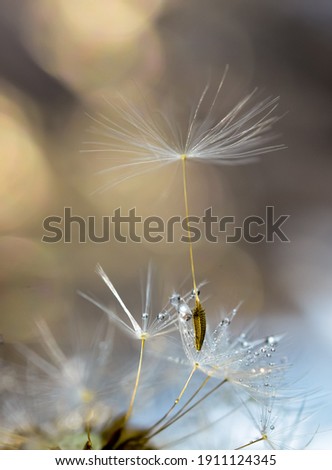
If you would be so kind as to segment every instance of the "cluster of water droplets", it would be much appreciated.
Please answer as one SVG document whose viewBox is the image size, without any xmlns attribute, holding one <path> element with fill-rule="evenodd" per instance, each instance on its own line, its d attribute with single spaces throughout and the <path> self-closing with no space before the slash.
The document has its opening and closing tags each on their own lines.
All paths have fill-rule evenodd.
<svg viewBox="0 0 332 470">
<path fill-rule="evenodd" d="M 279 338 L 274 336 L 269 336 L 262 340 L 254 341 L 250 341 L 246 338 L 246 334 L 242 334 L 240 337 L 240 345 L 244 353 L 239 362 L 243 371 L 243 377 L 239 377 L 239 382 L 243 383 L 245 380 L 249 388 L 257 390 L 265 389 L 265 393 L 268 393 L 268 389 L 272 390 L 275 385 L 276 378 L 280 376 L 285 366 L 282 360 L 276 361 L 274 357 L 277 351 Z"/>
<path fill-rule="evenodd" d="M 178 294 L 175 294 L 170 297 L 170 301 L 171 305 L 175 308 L 179 316 L 180 321 L 184 321 L 184 322 L 188 321 L 192 319 L 192 312 L 187 302 Z"/>
</svg>

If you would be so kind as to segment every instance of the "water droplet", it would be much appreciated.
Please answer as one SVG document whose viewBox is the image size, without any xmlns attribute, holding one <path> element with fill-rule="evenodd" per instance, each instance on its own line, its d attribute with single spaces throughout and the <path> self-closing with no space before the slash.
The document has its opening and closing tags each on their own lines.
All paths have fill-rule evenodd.
<svg viewBox="0 0 332 470">
<path fill-rule="evenodd" d="M 142 312 L 142 319 L 147 319 L 149 317 L 149 313 L 144 312 L 143 314 Z"/>
<path fill-rule="evenodd" d="M 181 298 L 179 294 L 174 294 L 174 296 L 173 294 L 171 298 L 170 296 L 170 303 L 176 308 L 178 308 L 178 306 L 180 302 Z"/>
<path fill-rule="evenodd" d="M 192 313 L 188 305 L 182 300 L 180 301 L 178 308 L 178 312 L 180 316 L 181 319 L 185 321 L 189 321 L 192 317 Z"/>
<path fill-rule="evenodd" d="M 273 430 L 275 429 L 275 426 L 274 425 L 270 425 L 270 429 Z"/>
<path fill-rule="evenodd" d="M 266 339 L 266 343 L 270 345 L 271 345 L 271 346 L 276 344 L 276 340 L 274 336 L 268 336 Z"/>
<path fill-rule="evenodd" d="M 194 288 L 191 293 L 191 298 L 195 298 L 196 296 L 196 292 Z M 200 290 L 197 290 L 197 294 L 199 297 L 200 294 Z"/>
</svg>

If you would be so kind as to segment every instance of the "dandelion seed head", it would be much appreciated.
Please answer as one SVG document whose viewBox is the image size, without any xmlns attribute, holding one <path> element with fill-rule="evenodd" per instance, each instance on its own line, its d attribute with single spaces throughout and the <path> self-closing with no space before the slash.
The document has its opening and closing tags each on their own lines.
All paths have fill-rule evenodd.
<svg viewBox="0 0 332 470">
<path fill-rule="evenodd" d="M 137 339 L 142 340 L 150 339 L 156 337 L 167 334 L 177 329 L 178 317 L 172 306 L 163 308 L 159 313 L 153 314 L 149 311 L 151 303 L 151 266 L 149 266 L 146 285 L 145 311 L 141 312 L 141 323 L 140 325 L 133 314 L 129 310 L 109 278 L 101 266 L 97 265 L 96 271 L 117 300 L 126 316 L 124 320 L 111 309 L 99 301 L 80 291 L 80 295 L 88 300 L 105 312 L 111 322 L 117 326 L 125 333 Z"/>
<path fill-rule="evenodd" d="M 302 393 L 298 396 L 289 397 L 285 403 L 278 395 L 276 387 L 273 393 L 265 397 L 262 401 L 250 400 L 243 402 L 244 408 L 259 434 L 253 441 L 258 449 L 262 444 L 263 448 L 276 449 L 291 449 L 306 448 L 312 440 L 315 434 L 312 424 L 313 412 L 310 408 L 308 400 L 309 396 L 308 392 Z"/>
<path fill-rule="evenodd" d="M 137 108 L 124 97 L 120 96 L 117 101 L 106 100 L 114 115 L 112 119 L 102 114 L 90 117 L 94 124 L 89 131 L 98 136 L 101 140 L 85 142 L 88 147 L 85 151 L 106 157 L 111 166 L 100 171 L 100 175 L 110 173 L 113 179 L 104 185 L 99 191 L 106 190 L 132 177 L 146 173 L 156 166 L 160 166 L 182 160 L 195 160 L 203 163 L 230 164 L 242 163 L 250 160 L 259 155 L 283 148 L 283 145 L 268 145 L 274 137 L 270 130 L 279 118 L 275 116 L 274 112 L 278 105 L 278 98 L 269 98 L 256 102 L 257 89 L 245 97 L 224 116 L 217 116 L 217 103 L 225 77 L 223 77 L 212 101 L 208 103 L 207 92 L 211 85 L 205 87 L 188 122 L 186 130 L 180 134 L 176 117 L 150 112 L 145 104 Z M 207 104 L 208 110 L 203 118 L 201 111 L 203 104 Z M 115 174 L 117 170 L 123 173 L 120 177 Z"/>
<path fill-rule="evenodd" d="M 41 335 L 41 344 L 45 352 L 41 354 L 33 349 L 21 344 L 15 346 L 26 360 L 26 374 L 20 378 L 20 385 L 11 394 L 11 400 L 5 402 L 5 407 L 1 411 L 6 427 L 6 433 L 24 436 L 25 445 L 29 447 L 34 445 L 29 439 L 37 433 L 45 437 L 46 442 L 51 442 L 54 437 L 58 440 L 65 434 L 69 432 L 83 432 L 88 425 L 98 430 L 112 417 L 114 409 L 120 410 L 121 406 L 117 398 L 121 385 L 121 381 L 126 379 L 123 371 L 112 372 L 112 362 L 111 358 L 112 346 L 109 326 L 103 322 L 96 328 L 95 332 L 91 331 L 91 340 L 88 349 L 79 348 L 79 352 L 67 355 L 59 345 L 45 321 L 40 319 L 37 324 Z"/>
<path fill-rule="evenodd" d="M 195 349 L 195 333 L 191 322 L 179 321 L 179 328 L 184 352 L 190 364 L 195 365 L 206 375 L 226 380 L 235 386 L 240 387 L 253 396 L 261 395 L 268 396 L 272 394 L 289 366 L 288 362 L 283 362 L 278 355 L 277 344 L 281 337 L 271 337 L 254 340 L 250 340 L 245 333 L 235 336 L 231 332 L 232 322 L 238 310 L 239 306 L 230 311 L 219 323 L 214 331 L 207 330 L 205 341 L 200 352 Z M 270 360 L 275 357 L 275 361 Z"/>
</svg>

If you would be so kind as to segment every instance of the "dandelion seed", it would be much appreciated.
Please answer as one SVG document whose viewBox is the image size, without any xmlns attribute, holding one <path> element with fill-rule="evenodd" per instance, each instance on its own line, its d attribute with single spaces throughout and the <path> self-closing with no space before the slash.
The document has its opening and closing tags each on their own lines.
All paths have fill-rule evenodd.
<svg viewBox="0 0 332 470">
<path fill-rule="evenodd" d="M 213 374 L 219 359 L 221 353 L 219 348 L 228 348 L 228 326 L 231 320 L 227 317 L 227 321 L 224 319 L 212 334 L 208 330 L 206 340 L 202 346 L 201 350 L 197 350 L 195 345 L 196 339 L 195 340 L 196 332 L 194 328 L 190 323 L 180 322 L 179 327 L 184 351 L 190 363 L 194 364 L 198 364 L 198 366 L 202 371 L 208 375 Z M 234 316 L 237 310 L 233 309 L 230 319 Z"/>
<path fill-rule="evenodd" d="M 314 413 L 308 409 L 307 392 L 300 397 L 288 398 L 286 406 L 274 393 L 268 397 L 262 403 L 250 401 L 245 401 L 244 406 L 260 435 L 245 444 L 241 445 L 238 449 L 249 447 L 255 444 L 261 444 L 271 449 L 285 449 L 294 450 L 298 448 L 305 448 L 309 446 L 317 431 L 313 431 L 312 424 L 312 420 Z M 291 407 L 292 402 L 296 402 L 296 406 Z"/>
<path fill-rule="evenodd" d="M 207 94 L 210 84 L 205 87 L 189 120 L 186 132 L 182 136 L 178 129 L 177 119 L 156 113 L 150 114 L 144 105 L 137 108 L 120 95 L 118 103 L 105 100 L 117 117 L 110 119 L 104 115 L 100 114 L 96 117 L 91 117 L 95 124 L 90 131 L 106 140 L 85 142 L 90 148 L 86 152 L 109 154 L 106 158 L 110 161 L 112 166 L 100 173 L 113 173 L 117 170 L 125 170 L 128 174 L 118 179 L 113 175 L 112 180 L 99 190 L 105 190 L 134 176 L 150 171 L 153 165 L 160 166 L 185 159 L 199 161 L 203 163 L 232 164 L 246 161 L 255 156 L 283 148 L 283 145 L 266 145 L 273 137 L 270 133 L 272 126 L 280 119 L 273 114 L 278 105 L 278 98 L 268 98 L 255 104 L 256 89 L 245 97 L 230 111 L 223 117 L 213 118 L 218 100 L 225 78 L 225 73 L 211 102 L 208 103 Z M 204 118 L 200 117 L 203 104 L 209 104 L 208 110 Z"/>
<path fill-rule="evenodd" d="M 205 311 L 199 301 L 196 300 L 196 304 L 194 309 L 193 310 L 193 317 L 195 337 L 195 347 L 197 351 L 201 351 L 205 337 L 206 329 L 206 316 Z"/>
<path fill-rule="evenodd" d="M 111 281 L 104 271 L 102 267 L 98 264 L 96 268 L 97 273 L 103 280 L 106 285 L 110 290 L 122 308 L 126 316 L 129 323 L 123 320 L 111 309 L 99 301 L 84 293 L 79 292 L 81 296 L 91 302 L 107 314 L 110 321 L 120 328 L 126 334 L 140 340 L 145 340 L 167 334 L 177 329 L 178 317 L 177 313 L 171 307 L 167 308 L 163 308 L 160 312 L 153 316 L 150 311 L 152 283 L 151 276 L 151 266 L 149 267 L 147 279 L 146 290 L 145 310 L 141 314 L 141 326 L 137 321 L 134 316 L 127 307 Z M 153 319 L 151 320 L 152 315 Z"/>
<path fill-rule="evenodd" d="M 116 298 L 129 320 L 129 324 L 125 322 L 111 310 L 101 303 L 82 293 L 81 295 L 103 310 L 108 316 L 110 320 L 121 328 L 126 333 L 140 340 L 141 344 L 140 354 L 135 383 L 130 403 L 124 420 L 125 424 L 131 416 L 138 388 L 142 370 L 144 350 L 146 340 L 166 334 L 177 329 L 178 316 L 172 307 L 164 309 L 155 316 L 154 320 L 150 323 L 151 287 L 151 266 L 149 266 L 147 280 L 145 310 L 141 316 L 142 320 L 141 327 L 127 307 L 110 280 L 100 265 L 97 265 L 96 271 L 100 276 Z"/>
<path fill-rule="evenodd" d="M 213 332 L 207 331 L 205 342 L 199 352 L 195 347 L 195 330 L 189 322 L 180 322 L 179 327 L 184 351 L 190 364 L 195 365 L 208 377 L 215 377 L 233 384 L 244 389 L 253 396 L 262 395 L 270 396 L 273 392 L 277 383 L 279 384 L 280 379 L 289 366 L 287 362 L 280 360 L 272 362 L 270 357 L 277 356 L 276 347 L 281 336 L 274 338 L 273 347 L 268 343 L 268 339 L 248 340 L 245 334 L 233 337 L 230 332 L 231 323 L 240 305 L 234 309 L 221 321 Z"/>
<path fill-rule="evenodd" d="M 37 324 L 41 337 L 41 342 L 46 354 L 42 354 L 22 344 L 15 345 L 27 362 L 25 376 L 20 377 L 19 385 L 10 393 L 10 399 L 5 401 L 5 406 L 1 411 L 3 434 L 7 436 L 13 447 L 36 448 L 55 448 L 55 443 L 59 444 L 69 434 L 78 435 L 78 442 L 82 442 L 86 433 L 90 442 L 92 433 L 96 439 L 95 432 L 99 432 L 113 415 L 115 409 L 118 414 L 123 406 L 117 397 L 123 393 L 121 384 L 127 378 L 123 370 L 113 371 L 111 357 L 113 341 L 113 335 L 108 323 L 101 322 L 90 336 L 88 347 L 85 351 L 82 347 L 77 351 L 69 355 L 61 348 L 44 320 L 39 320 Z"/>
</svg>

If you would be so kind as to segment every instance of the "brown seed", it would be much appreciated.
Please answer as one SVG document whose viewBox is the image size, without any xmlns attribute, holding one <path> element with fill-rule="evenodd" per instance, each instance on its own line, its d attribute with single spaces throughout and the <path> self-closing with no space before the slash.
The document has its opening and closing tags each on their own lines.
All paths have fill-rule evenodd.
<svg viewBox="0 0 332 470">
<path fill-rule="evenodd" d="M 206 330 L 206 316 L 205 311 L 200 302 L 197 298 L 195 307 L 192 312 L 193 316 L 194 329 L 195 335 L 195 346 L 197 351 L 200 351 L 202 347 L 204 341 Z"/>
</svg>

